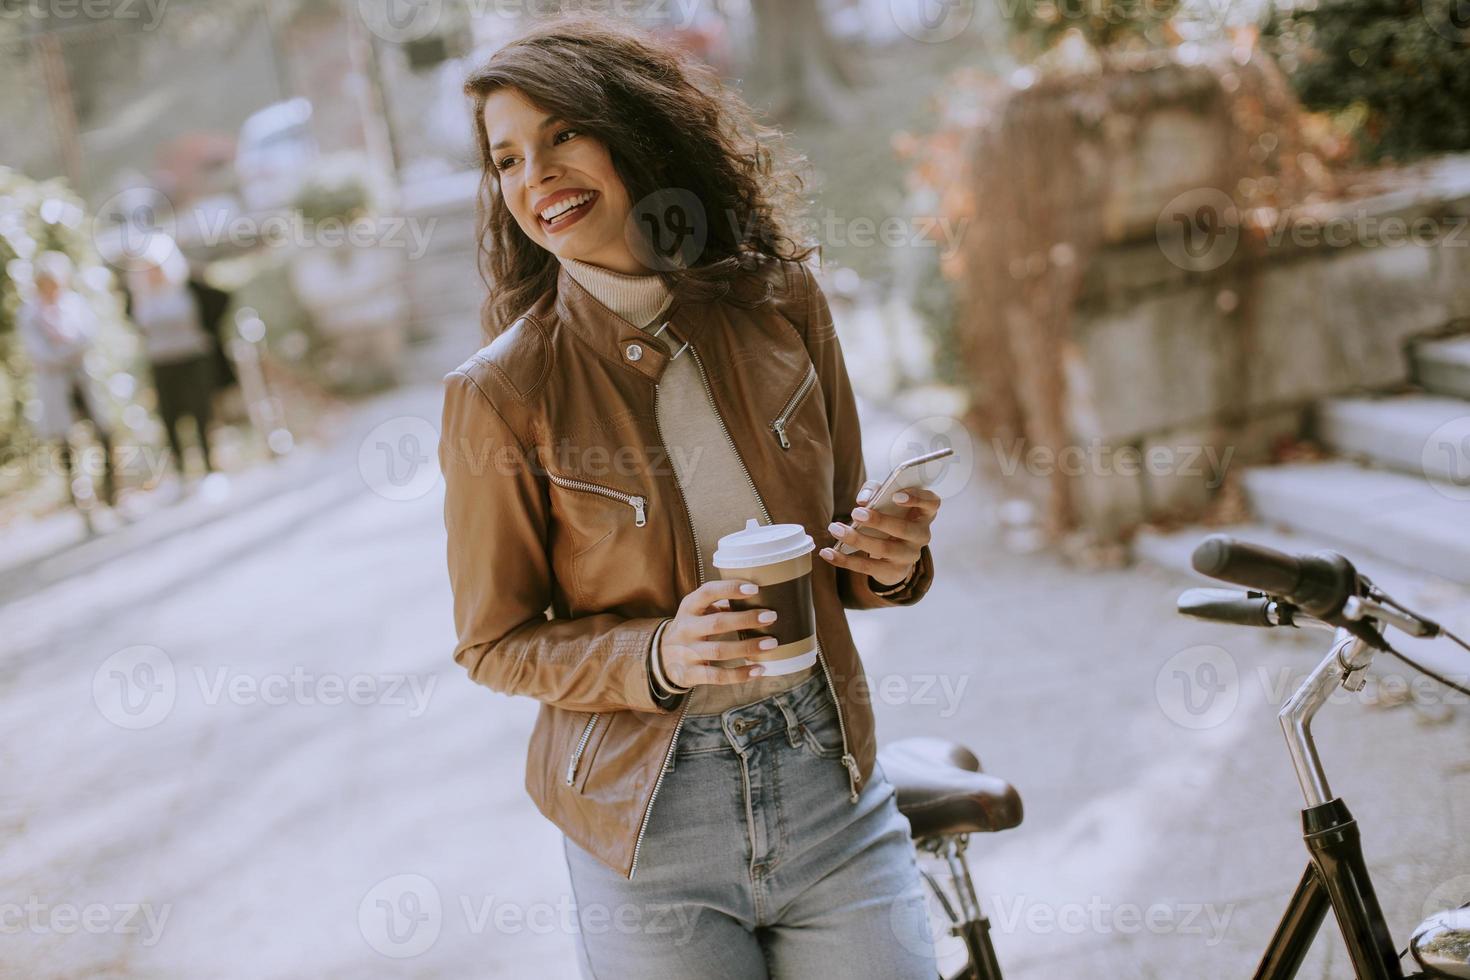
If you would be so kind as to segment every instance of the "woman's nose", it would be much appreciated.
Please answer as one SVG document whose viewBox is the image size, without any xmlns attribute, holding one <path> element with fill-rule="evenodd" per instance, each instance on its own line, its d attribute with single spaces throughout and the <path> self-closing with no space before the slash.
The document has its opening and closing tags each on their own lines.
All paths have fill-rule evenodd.
<svg viewBox="0 0 1470 980">
<path fill-rule="evenodd" d="M 560 169 L 552 158 L 543 153 L 528 157 L 526 163 L 531 187 L 539 187 L 544 183 L 555 179 L 560 173 Z"/>
</svg>

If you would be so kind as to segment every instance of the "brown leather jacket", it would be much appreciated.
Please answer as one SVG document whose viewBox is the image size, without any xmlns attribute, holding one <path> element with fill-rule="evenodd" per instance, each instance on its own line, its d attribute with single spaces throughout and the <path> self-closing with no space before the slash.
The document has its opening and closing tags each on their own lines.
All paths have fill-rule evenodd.
<svg viewBox="0 0 1470 980">
<path fill-rule="evenodd" d="M 831 543 L 829 521 L 848 521 L 857 491 L 866 479 L 855 401 L 826 299 L 805 263 L 760 257 L 741 280 L 736 301 L 696 301 L 677 293 L 657 338 L 610 312 L 562 268 L 554 290 L 446 377 L 439 457 L 444 478 L 448 565 L 458 642 L 453 656 L 478 684 L 542 701 L 526 757 L 525 787 L 540 811 L 575 842 L 631 879 L 652 806 L 689 699 L 658 700 L 649 681 L 649 650 L 654 631 L 702 581 L 692 524 L 661 437 L 654 399 L 661 372 L 685 339 L 771 523 L 800 523 L 821 547 Z M 838 705 L 852 800 L 872 771 L 876 748 L 871 697 L 843 610 L 913 604 L 933 582 L 933 560 L 926 545 L 911 584 L 889 598 L 874 595 L 872 580 L 813 556 L 814 609 L 823 670 Z"/>
</svg>

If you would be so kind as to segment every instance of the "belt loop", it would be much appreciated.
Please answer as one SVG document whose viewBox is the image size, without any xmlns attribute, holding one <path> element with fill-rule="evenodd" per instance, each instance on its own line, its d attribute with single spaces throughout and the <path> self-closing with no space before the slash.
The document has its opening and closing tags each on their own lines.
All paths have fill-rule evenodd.
<svg viewBox="0 0 1470 980">
<path fill-rule="evenodd" d="M 794 748 L 799 745 L 800 724 L 792 710 L 788 705 L 786 697 L 777 697 L 776 702 L 786 720 L 786 731 L 789 745 Z"/>
</svg>

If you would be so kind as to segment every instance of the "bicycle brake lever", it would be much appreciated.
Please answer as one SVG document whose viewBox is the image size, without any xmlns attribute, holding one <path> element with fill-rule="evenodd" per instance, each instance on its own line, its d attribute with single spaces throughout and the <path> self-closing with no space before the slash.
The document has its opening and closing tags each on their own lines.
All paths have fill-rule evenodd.
<svg viewBox="0 0 1470 980">
<path fill-rule="evenodd" d="M 1433 637 L 1439 635 L 1442 628 L 1435 622 L 1389 608 L 1373 600 L 1352 596 L 1347 599 L 1343 608 L 1344 617 L 1355 622 L 1359 622 L 1367 618 L 1372 618 L 1393 626 L 1412 637 Z"/>
</svg>

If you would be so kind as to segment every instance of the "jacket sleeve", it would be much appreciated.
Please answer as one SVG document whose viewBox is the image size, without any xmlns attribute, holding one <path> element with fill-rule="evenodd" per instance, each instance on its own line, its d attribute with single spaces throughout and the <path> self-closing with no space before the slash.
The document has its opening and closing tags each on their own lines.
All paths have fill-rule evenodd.
<svg viewBox="0 0 1470 980">
<path fill-rule="evenodd" d="M 564 709 L 593 712 L 627 709 L 666 713 L 668 706 L 655 698 L 648 663 L 655 631 L 668 617 L 629 618 L 607 612 L 561 620 L 550 617 L 553 577 L 548 544 L 549 496 L 524 445 L 473 377 L 459 370 L 447 374 L 438 455 L 444 481 L 448 568 L 457 641 L 453 657 L 476 682 L 506 694 L 525 695 Z"/>
<path fill-rule="evenodd" d="M 819 385 L 825 401 L 834 459 L 834 521 L 849 524 L 857 493 L 867 479 L 856 403 L 829 305 L 809 266 L 803 262 L 792 262 L 802 281 L 795 284 L 794 304 L 805 343 L 817 372 Z M 921 549 L 916 569 L 905 587 L 888 596 L 875 595 L 874 589 L 884 587 L 866 574 L 846 568 L 837 568 L 838 591 L 845 608 L 866 609 L 918 603 L 932 584 L 934 569 L 930 547 L 926 544 Z"/>
</svg>

